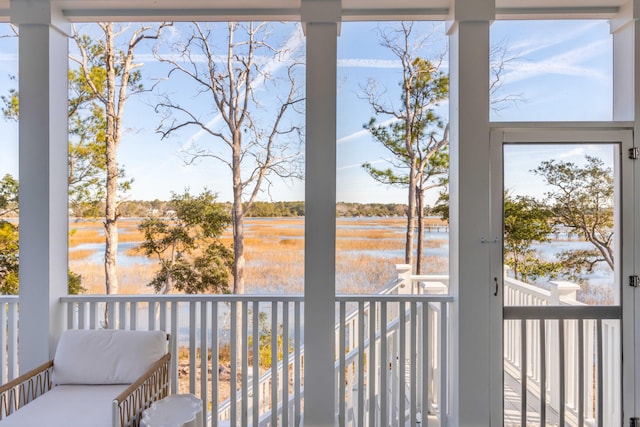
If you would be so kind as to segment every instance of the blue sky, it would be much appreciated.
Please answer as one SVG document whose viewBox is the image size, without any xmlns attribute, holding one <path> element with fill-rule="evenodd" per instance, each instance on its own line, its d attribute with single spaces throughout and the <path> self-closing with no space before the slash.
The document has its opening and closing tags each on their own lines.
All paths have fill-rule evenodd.
<svg viewBox="0 0 640 427">
<path fill-rule="evenodd" d="M 612 68 L 611 38 L 607 22 L 601 21 L 571 21 L 537 22 L 499 21 L 492 25 L 492 43 L 505 43 L 514 59 L 505 68 L 503 94 L 518 95 L 522 100 L 492 113 L 492 121 L 611 120 Z M 343 23 L 338 45 L 338 116 L 337 139 L 338 201 L 405 203 L 405 190 L 387 188 L 376 183 L 362 171 L 361 165 L 367 160 L 381 167 L 388 154 L 361 128 L 372 116 L 371 108 L 363 98 L 362 86 L 371 78 L 386 87 L 390 102 L 398 102 L 397 90 L 401 69 L 389 52 L 379 46 L 376 29 L 388 23 Z M 230 174 L 223 165 L 207 158 L 194 165 L 185 165 L 183 149 L 193 142 L 213 147 L 205 137 L 194 129 L 163 141 L 155 131 L 159 121 L 152 108 L 154 97 L 144 96 L 131 101 L 127 106 L 127 129 L 119 150 L 119 157 L 129 177 L 134 177 L 132 190 L 127 197 L 131 199 L 168 199 L 171 192 L 180 192 L 188 187 L 193 193 L 207 187 L 217 193 L 220 200 L 231 200 Z M 165 91 L 187 98 L 190 92 L 187 81 L 157 79 L 164 76 L 164 72 L 148 50 L 136 59 L 144 63 L 143 73 Z M 17 174 L 17 125 L 0 120 L 2 152 L 0 159 L 0 174 Z M 6 93 L 9 88 L 18 85 L 7 76 L 17 74 L 16 41 L 0 38 L 0 93 Z M 304 200 L 303 182 L 275 181 L 271 193 L 262 195 L 262 200 Z M 282 43 L 287 42 L 299 53 L 304 53 L 304 40 L 297 25 L 276 25 L 275 34 Z M 419 54 L 429 57 L 437 56 L 447 48 L 442 24 L 436 24 L 429 49 Z M 202 103 L 202 118 L 215 126 L 218 116 Z M 434 23 L 420 23 L 422 30 L 432 32 Z M 181 29 L 171 28 L 171 39 L 178 39 Z M 447 104 L 441 109 L 445 115 Z"/>
</svg>

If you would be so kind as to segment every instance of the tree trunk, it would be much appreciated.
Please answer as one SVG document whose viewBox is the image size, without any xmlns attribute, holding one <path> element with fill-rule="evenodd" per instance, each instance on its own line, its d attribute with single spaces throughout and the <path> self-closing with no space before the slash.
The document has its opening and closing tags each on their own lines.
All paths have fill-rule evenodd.
<svg viewBox="0 0 640 427">
<path fill-rule="evenodd" d="M 242 151 L 241 134 L 237 129 L 233 133 L 232 173 L 233 175 L 233 210 L 232 217 L 234 249 L 234 275 L 233 294 L 245 294 L 244 273 L 245 262 L 244 253 L 244 213 L 242 201 L 241 158 Z M 242 351 L 244 339 L 243 338 L 244 333 L 242 310 L 242 302 L 236 304 L 237 309 L 236 314 L 236 358 L 235 362 L 238 370 L 242 368 Z M 245 380 L 243 373 L 239 371 L 243 381 Z"/>
<path fill-rule="evenodd" d="M 424 221 L 423 217 L 424 211 L 424 194 L 422 188 L 417 188 L 416 191 L 417 209 L 418 235 L 417 240 L 416 263 L 416 270 L 415 274 L 421 274 L 422 268 L 422 255 L 423 251 L 424 229 Z"/>
<path fill-rule="evenodd" d="M 415 224 L 416 212 L 416 184 L 415 175 L 412 169 L 409 173 L 408 198 L 407 221 L 405 256 L 405 263 L 411 265 L 413 268 L 414 252 Z"/>
<path fill-rule="evenodd" d="M 113 23 L 104 27 L 105 37 L 105 59 L 107 78 L 107 101 L 105 106 L 106 114 L 106 127 L 105 131 L 107 180 L 106 181 L 105 220 L 105 289 L 107 294 L 118 294 L 117 264 L 118 232 L 117 193 L 118 180 L 117 149 L 118 141 L 116 131 L 117 121 L 115 101 L 116 85 L 115 49 L 113 38 Z"/>
<path fill-rule="evenodd" d="M 233 137 L 234 140 L 232 166 L 233 182 L 233 209 L 232 218 L 233 222 L 234 260 L 234 275 L 233 294 L 245 294 L 244 273 L 245 262 L 244 253 L 244 211 L 242 201 L 241 162 L 241 157 L 242 153 L 241 144 L 241 135 L 239 130 L 235 130 Z"/>
</svg>

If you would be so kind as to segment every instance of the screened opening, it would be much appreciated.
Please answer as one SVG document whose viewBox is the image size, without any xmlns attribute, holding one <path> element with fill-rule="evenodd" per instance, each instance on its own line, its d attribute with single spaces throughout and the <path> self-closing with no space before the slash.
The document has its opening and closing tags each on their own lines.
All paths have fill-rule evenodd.
<svg viewBox="0 0 640 427">
<path fill-rule="evenodd" d="M 528 20 L 524 21 L 495 21 L 491 27 L 491 42 L 493 59 L 491 91 L 492 102 L 491 121 L 607 121 L 612 119 L 613 79 L 613 40 L 607 20 L 558 20 L 550 21 Z M 500 60 L 504 66 L 497 66 Z"/>
<path fill-rule="evenodd" d="M 448 274 L 448 268 L 448 127 L 448 84 L 447 40 L 442 22 L 345 22 L 338 40 L 337 203 L 336 293 L 377 293 L 397 277 L 396 264 L 408 264 L 414 274 Z"/>
</svg>

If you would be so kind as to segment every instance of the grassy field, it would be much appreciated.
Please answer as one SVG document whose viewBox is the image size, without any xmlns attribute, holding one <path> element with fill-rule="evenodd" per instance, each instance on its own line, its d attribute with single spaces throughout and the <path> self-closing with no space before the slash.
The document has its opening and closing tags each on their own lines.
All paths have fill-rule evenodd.
<svg viewBox="0 0 640 427">
<path fill-rule="evenodd" d="M 405 223 L 404 218 L 338 218 L 337 223 L 336 266 L 337 293 L 368 293 L 385 284 L 394 274 L 394 264 L 403 262 Z M 304 218 L 248 218 L 245 225 L 246 271 L 247 293 L 266 292 L 302 293 L 304 284 Z M 91 293 L 104 293 L 104 272 L 102 263 L 95 261 L 96 249 L 85 249 L 78 245 L 101 245 L 104 241 L 102 223 L 98 221 L 93 222 L 75 221 L 70 223 L 69 260 L 71 270 L 82 275 L 84 287 Z M 147 285 L 158 267 L 154 264 L 127 261 L 119 264 L 118 269 L 121 294 L 153 293 L 153 289 Z M 119 242 L 124 243 L 137 243 L 142 241 L 142 235 L 137 228 L 139 221 L 127 220 L 119 222 Z M 448 268 L 446 256 L 424 256 L 425 273 L 446 273 Z M 433 233 L 434 238 L 425 240 L 425 248 L 446 248 L 448 242 L 446 233 Z M 144 256 L 135 246 L 125 252 L 126 256 Z M 222 239 L 231 247 L 232 239 L 230 231 Z M 432 225 L 440 225 L 439 220 L 431 219 Z"/>
</svg>

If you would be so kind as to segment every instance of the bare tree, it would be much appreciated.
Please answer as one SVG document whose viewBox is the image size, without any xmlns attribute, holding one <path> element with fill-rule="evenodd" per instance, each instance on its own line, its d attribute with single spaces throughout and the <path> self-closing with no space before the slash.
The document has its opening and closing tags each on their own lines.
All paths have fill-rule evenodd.
<svg viewBox="0 0 640 427">
<path fill-rule="evenodd" d="M 208 115 L 202 115 L 202 107 L 167 95 L 155 108 L 165 116 L 158 129 L 164 139 L 185 129 L 194 129 L 207 140 L 200 143 L 192 138 L 191 144 L 185 150 L 185 162 L 191 163 L 204 158 L 213 159 L 227 167 L 231 173 L 233 201 L 232 206 L 232 219 L 234 250 L 234 274 L 233 293 L 243 294 L 245 289 L 244 277 L 245 257 L 244 234 L 244 218 L 251 209 L 261 191 L 270 191 L 272 177 L 287 179 L 300 177 L 301 156 L 300 145 L 302 139 L 300 128 L 295 119 L 290 116 L 299 111 L 304 99 L 299 93 L 301 87 L 296 80 L 296 70 L 299 63 L 295 56 L 304 38 L 297 31 L 282 46 L 275 46 L 269 23 L 241 23 L 229 22 L 224 30 L 193 22 L 183 40 L 170 46 L 172 54 L 155 53 L 159 60 L 170 65 L 169 78 L 185 77 L 195 82 L 199 87 L 194 96 L 208 96 Z M 224 43 L 223 51 L 216 51 L 216 43 Z"/>
<path fill-rule="evenodd" d="M 162 30 L 167 24 L 162 24 L 156 27 L 143 25 L 133 31 L 127 26 L 118 26 L 113 23 L 98 23 L 102 38 L 95 40 L 85 34 L 80 34 L 74 25 L 73 38 L 78 50 L 78 56 L 70 55 L 71 60 L 77 64 L 87 86 L 99 103 L 105 114 L 105 126 L 104 130 L 106 175 L 105 212 L 105 289 L 107 294 L 118 294 L 117 262 L 119 203 L 118 190 L 127 188 L 130 182 L 122 182 L 123 172 L 117 161 L 117 152 L 123 133 L 123 117 L 127 100 L 132 96 L 143 91 L 139 69 L 143 64 L 134 62 L 134 53 L 137 46 L 146 39 L 158 39 Z M 129 36 L 122 49 L 118 47 L 118 38 Z"/>
</svg>

